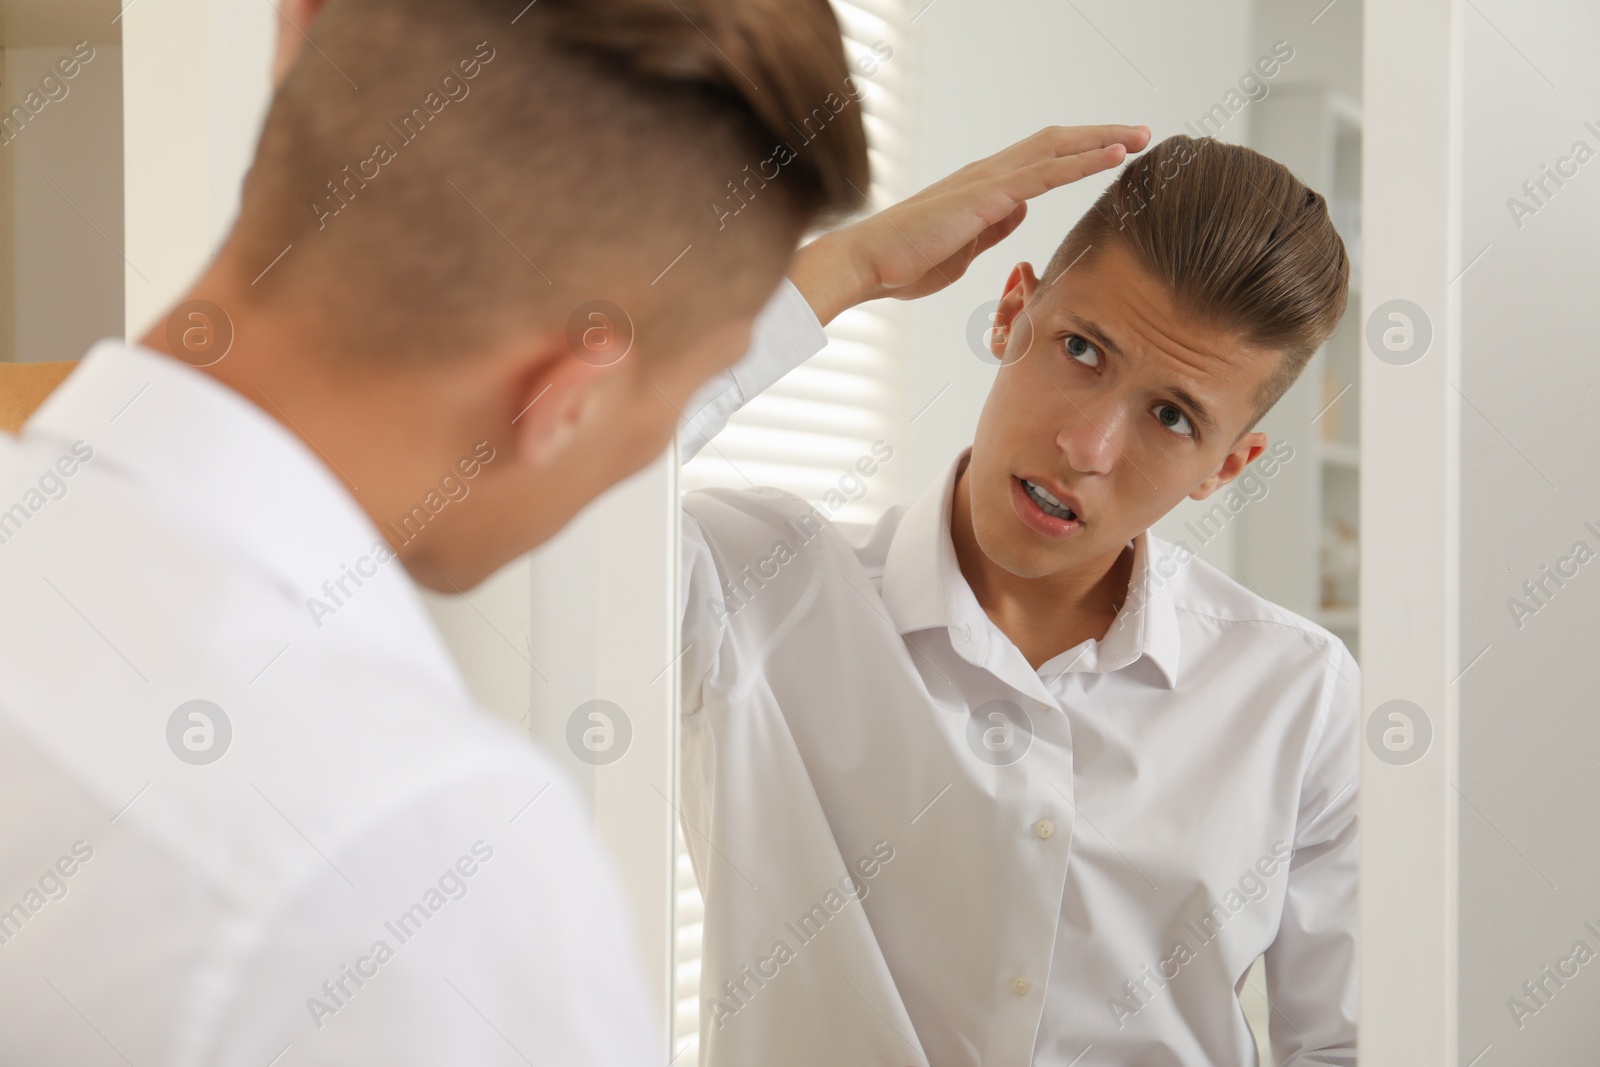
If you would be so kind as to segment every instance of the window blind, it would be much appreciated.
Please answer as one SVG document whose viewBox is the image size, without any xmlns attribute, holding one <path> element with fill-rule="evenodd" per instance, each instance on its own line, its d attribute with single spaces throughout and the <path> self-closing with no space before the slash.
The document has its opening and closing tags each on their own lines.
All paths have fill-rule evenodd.
<svg viewBox="0 0 1600 1067">
<path fill-rule="evenodd" d="M 790 491 L 818 506 L 878 439 L 897 445 L 903 328 L 897 302 L 879 301 L 841 313 L 826 329 L 830 341 L 824 349 L 732 416 L 727 426 L 681 470 L 682 489 L 771 487 Z M 859 91 L 872 168 L 872 186 L 865 191 L 872 211 L 905 197 L 914 139 L 910 36 L 914 5 L 903 0 L 834 0 L 852 76 Z M 673 1067 L 699 1062 L 701 943 L 704 908 L 680 825 L 676 829 Z M 860 491 L 852 479 L 844 506 L 822 512 L 839 522 L 871 521 L 893 497 L 892 461 Z"/>
</svg>

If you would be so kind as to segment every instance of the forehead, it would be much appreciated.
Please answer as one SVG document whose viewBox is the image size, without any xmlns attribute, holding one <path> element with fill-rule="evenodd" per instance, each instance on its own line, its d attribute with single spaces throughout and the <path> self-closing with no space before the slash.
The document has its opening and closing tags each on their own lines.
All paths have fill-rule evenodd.
<svg viewBox="0 0 1600 1067">
<path fill-rule="evenodd" d="M 1281 354 L 1244 341 L 1238 330 L 1226 328 L 1178 305 L 1168 285 L 1145 271 L 1121 244 L 1114 241 L 1094 255 L 1085 256 L 1037 292 L 1028 313 L 1046 334 L 1077 331 L 1093 342 L 1126 373 L 1149 381 L 1154 388 L 1182 387 L 1197 396 L 1225 426 L 1234 419 L 1243 420 L 1253 414 L 1256 393 L 1280 360 Z"/>
</svg>

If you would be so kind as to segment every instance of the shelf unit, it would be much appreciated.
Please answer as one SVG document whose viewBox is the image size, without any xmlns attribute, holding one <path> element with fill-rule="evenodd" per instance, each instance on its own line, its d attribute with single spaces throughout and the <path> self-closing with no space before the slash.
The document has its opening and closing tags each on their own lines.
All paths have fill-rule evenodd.
<svg viewBox="0 0 1600 1067">
<path fill-rule="evenodd" d="M 1247 583 L 1267 598 L 1322 625 L 1339 636 L 1358 655 L 1358 576 L 1360 447 L 1359 443 L 1361 114 L 1359 104 L 1337 90 L 1320 82 L 1282 85 L 1256 107 L 1251 146 L 1290 167 L 1303 181 L 1326 197 L 1335 226 L 1343 237 L 1351 263 L 1349 301 L 1337 331 L 1313 356 L 1301 377 L 1257 426 L 1273 441 L 1288 441 L 1294 456 L 1273 481 L 1271 495 L 1242 515 L 1237 569 Z"/>
</svg>

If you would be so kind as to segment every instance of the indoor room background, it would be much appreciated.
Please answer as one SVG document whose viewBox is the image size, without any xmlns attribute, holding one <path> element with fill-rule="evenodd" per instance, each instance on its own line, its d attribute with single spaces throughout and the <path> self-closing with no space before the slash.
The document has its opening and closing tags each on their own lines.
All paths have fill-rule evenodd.
<svg viewBox="0 0 1600 1067">
<path fill-rule="evenodd" d="M 1581 1064 L 1600 1041 L 1600 979 L 1589 965 L 1527 991 L 1582 942 L 1600 951 L 1600 857 L 1590 833 L 1600 802 L 1595 716 L 1600 580 L 1574 562 L 1577 541 L 1600 550 L 1600 470 L 1588 429 L 1600 398 L 1590 318 L 1600 233 L 1599 11 L 1576 0 L 1204 0 L 836 0 L 873 147 L 873 203 L 880 208 L 1046 125 L 1127 122 L 1247 144 L 1282 161 L 1326 197 L 1352 259 L 1351 303 L 1339 330 L 1259 428 L 1287 448 L 1206 502 L 1187 501 L 1153 528 L 1261 594 L 1339 635 L 1363 665 L 1363 724 L 1403 722 L 1419 741 L 1403 752 L 1372 742 L 1363 766 L 1363 1061 L 1399 1067 Z M 702 455 L 681 468 L 669 455 L 597 503 L 553 542 L 465 596 L 428 600 L 478 699 L 565 760 L 619 866 L 675 1062 L 693 1062 L 698 1020 L 698 897 L 676 818 L 677 498 L 692 487 L 771 485 L 797 492 L 843 520 L 865 520 L 916 497 L 969 441 L 995 368 L 980 342 L 1013 263 L 1042 264 L 1111 176 L 1103 174 L 1038 199 L 1020 230 L 933 298 L 863 305 L 829 325 L 830 346 L 744 410 Z M 229 225 L 265 105 L 274 8 L 261 0 L 5 0 L 0 36 L 0 361 L 75 360 L 100 336 L 142 334 L 205 263 Z M 571 742 L 572 724 L 596 706 L 620 711 L 626 740 L 602 760 Z M 1257 967 L 1240 996 L 1259 1035 L 1271 1013 Z M 870 477 L 851 473 L 877 442 L 893 453 Z"/>
</svg>

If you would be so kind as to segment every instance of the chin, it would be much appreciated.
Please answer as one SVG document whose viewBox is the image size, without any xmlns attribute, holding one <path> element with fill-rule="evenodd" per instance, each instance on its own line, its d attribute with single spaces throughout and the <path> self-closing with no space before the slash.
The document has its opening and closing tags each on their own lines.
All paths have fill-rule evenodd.
<svg viewBox="0 0 1600 1067">
<path fill-rule="evenodd" d="M 467 592 L 481 583 L 488 576 L 475 570 L 471 571 L 436 566 L 423 561 L 407 561 L 405 565 L 408 574 L 415 584 L 432 592 L 448 595 Z"/>
<path fill-rule="evenodd" d="M 460 594 L 470 591 L 488 579 L 505 564 L 493 562 L 491 551 L 462 553 L 463 558 L 441 559 L 422 554 L 412 555 L 401 554 L 399 558 L 414 583 L 430 591 L 446 595 Z"/>
<path fill-rule="evenodd" d="M 1019 578 L 1030 579 L 1045 577 L 1063 571 L 1070 562 L 1063 558 L 1059 547 L 1040 543 L 1038 537 L 1014 520 L 1008 525 L 1003 521 L 997 524 L 975 518 L 973 532 L 979 549 L 992 564 Z"/>
</svg>

